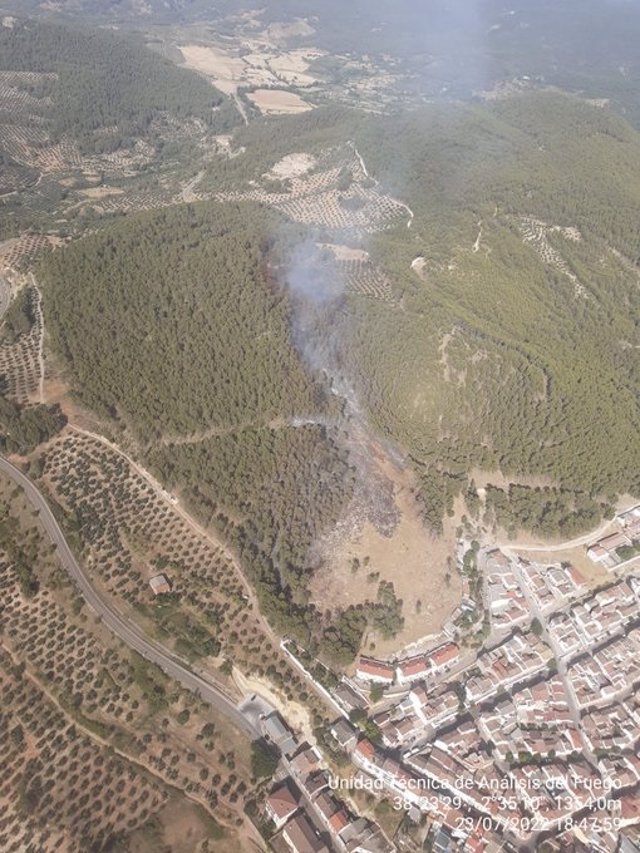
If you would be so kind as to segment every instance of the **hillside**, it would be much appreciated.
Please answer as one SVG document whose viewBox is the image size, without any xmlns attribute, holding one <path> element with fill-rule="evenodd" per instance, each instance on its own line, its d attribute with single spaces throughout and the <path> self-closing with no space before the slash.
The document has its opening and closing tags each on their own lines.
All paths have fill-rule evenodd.
<svg viewBox="0 0 640 853">
<path fill-rule="evenodd" d="M 139 37 L 105 30 L 91 30 L 76 25 L 7 18 L 0 30 L 0 203 L 3 212 L 0 238 L 17 236 L 27 230 L 66 235 L 84 229 L 83 211 L 110 196 L 132 192 L 131 206 L 137 210 L 163 203 L 181 192 L 180 177 L 205 146 L 213 147 L 215 135 L 230 129 L 242 119 L 229 100 L 204 79 L 185 69 L 181 69 L 147 48 Z M 102 185 L 111 181 L 117 185 L 105 191 Z"/>
<path fill-rule="evenodd" d="M 336 523 L 351 493 L 352 476 L 336 430 L 319 425 L 339 412 L 324 378 L 309 374 L 292 346 L 288 328 L 290 303 L 276 282 L 271 266 L 277 263 L 272 236 L 285 222 L 259 205 L 241 204 L 184 206 L 132 218 L 49 256 L 41 269 L 47 293 L 47 322 L 54 347 L 63 357 L 82 401 L 123 429 L 130 429 L 163 482 L 179 490 L 198 515 L 221 530 L 239 551 L 257 589 L 263 610 L 282 631 L 296 632 L 308 642 L 310 628 L 305 577 L 309 550 L 318 535 Z M 310 425 L 296 424 L 294 415 L 303 413 L 312 419 Z"/>
<path fill-rule="evenodd" d="M 619 492 L 638 491 L 637 380 L 638 236 L 634 227 L 640 196 L 634 165 L 640 151 L 639 134 L 612 113 L 560 95 L 550 93 L 517 97 L 488 107 L 435 107 L 394 120 L 330 111 L 284 121 L 286 133 L 274 135 L 274 121 L 259 122 L 237 134 L 248 154 L 212 164 L 204 186 L 237 186 L 235 193 L 217 193 L 219 200 L 255 199 L 305 226 L 302 232 L 291 231 L 282 246 L 305 240 L 310 228 L 320 242 L 371 255 L 360 269 L 305 253 L 300 281 L 344 280 L 339 299 L 322 300 L 302 321 L 314 352 L 312 366 L 351 382 L 377 428 L 407 453 L 420 477 L 426 516 L 437 529 L 455 494 L 469 490 L 471 470 L 500 471 L 520 486 L 509 503 L 501 492 L 489 492 L 486 522 L 567 535 L 593 524 Z M 280 308 L 280 331 L 259 357 L 253 344 L 234 362 L 241 367 L 207 396 L 198 364 L 207 332 L 196 323 L 196 338 L 180 321 L 181 304 L 171 295 L 177 283 L 187 312 L 201 304 L 193 268 L 178 251 L 169 264 L 154 258 L 159 218 L 139 219 L 135 248 L 128 249 L 124 226 L 108 237 L 92 238 L 51 258 L 47 274 L 65 285 L 52 289 L 55 338 L 91 403 L 107 409 L 118 401 L 118 414 L 149 439 L 153 425 L 169 432 L 194 431 L 279 415 L 308 414 L 310 397 L 286 365 L 286 309 Z M 284 184 L 255 189 L 232 175 L 258 176 L 283 155 L 307 148 L 316 158 L 315 170 Z M 253 250 L 223 238 L 224 250 L 206 263 L 216 288 L 216 266 L 230 253 L 236 259 L 224 274 L 223 305 Z M 213 352 L 242 344 L 233 326 L 237 318 L 224 310 L 210 321 Z M 344 136 L 348 127 L 377 183 L 373 187 L 346 148 L 323 161 L 321 151 Z M 156 269 L 153 295 L 136 304 L 130 285 L 146 269 Z M 267 365 L 272 382 L 253 397 L 254 364 Z M 256 208 L 257 233 L 286 233 Z M 104 355 L 117 328 L 126 349 L 114 359 Z M 61 333 L 65 316 L 84 316 L 88 327 Z M 268 404 L 279 370 L 288 376 L 287 385 Z M 127 302 L 113 299 L 127 269 Z M 88 332 L 96 316 L 112 317 L 96 335 Z M 368 236 L 359 224 L 363 210 L 376 231 Z M 377 276 L 381 290 L 367 290 L 362 276 Z M 212 248 L 197 249 L 204 263 Z M 105 380 L 111 361 L 117 374 Z"/>
<path fill-rule="evenodd" d="M 85 21 L 125 28 L 154 30 L 153 38 L 170 44 L 175 30 L 189 27 L 200 42 L 220 45 L 219 36 L 241 48 L 248 40 L 288 49 L 300 47 L 318 49 L 323 53 L 311 70 L 327 83 L 328 98 L 342 97 L 353 103 L 366 96 L 366 79 L 379 74 L 386 78 L 385 85 L 396 101 L 423 102 L 425 98 L 471 98 L 478 92 L 516 81 L 532 86 L 552 85 L 593 98 L 607 98 L 635 122 L 640 118 L 637 94 L 640 71 L 636 47 L 640 33 L 640 9 L 636 3 L 595 0 L 543 0 L 533 6 L 526 0 L 514 0 L 507 9 L 499 0 L 479 0 L 475 2 L 435 0 L 416 5 L 415 0 L 370 0 L 366 3 L 347 4 L 330 0 L 319 7 L 311 0 L 280 0 L 263 5 L 242 0 L 226 0 L 212 4 L 203 0 L 71 0 L 62 0 L 54 5 L 37 4 L 34 0 L 4 0 L 4 10 L 73 22 L 80 13 Z"/>
<path fill-rule="evenodd" d="M 139 41 L 106 31 L 82 29 L 65 25 L 18 20 L 14 25 L 0 27 L 0 71 L 40 75 L 40 80 L 26 80 L 23 88 L 38 99 L 48 95 L 50 102 L 44 112 L 52 118 L 51 133 L 56 141 L 65 136 L 77 139 L 84 150 L 95 151 L 114 149 L 126 143 L 128 137 L 146 135 L 154 118 L 167 114 L 178 120 L 195 117 L 212 124 L 214 120 L 213 109 L 222 103 L 224 97 L 199 77 L 175 66 L 147 49 Z"/>
<path fill-rule="evenodd" d="M 361 150 L 377 176 L 391 183 L 417 214 L 411 232 L 401 230 L 378 239 L 374 250 L 391 263 L 399 286 L 404 287 L 404 312 L 369 311 L 366 318 L 354 310 L 345 325 L 344 338 L 359 342 L 348 346 L 369 396 L 372 415 L 425 467 L 424 481 L 431 490 L 439 470 L 453 490 L 471 467 L 499 468 L 513 477 L 536 474 L 583 497 L 638 490 L 637 472 L 640 450 L 634 425 L 638 417 L 638 235 L 634 226 L 640 201 L 640 190 L 634 166 L 640 150 L 638 134 L 615 115 L 559 95 L 547 94 L 508 99 L 490 109 L 438 110 L 394 124 L 394 134 L 382 122 L 372 140 L 361 139 Z M 552 510 L 557 496 L 550 495 L 550 506 L 536 523 L 522 509 L 515 521 L 550 532 L 594 520 L 590 511 L 582 520 Z M 531 503 L 538 506 L 540 496 L 531 494 Z"/>
</svg>

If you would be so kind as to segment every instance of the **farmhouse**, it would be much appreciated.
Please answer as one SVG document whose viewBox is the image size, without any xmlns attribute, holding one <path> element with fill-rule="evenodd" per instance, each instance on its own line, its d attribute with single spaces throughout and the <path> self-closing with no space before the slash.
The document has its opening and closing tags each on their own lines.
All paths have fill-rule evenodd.
<svg viewBox="0 0 640 853">
<path fill-rule="evenodd" d="M 172 590 L 168 580 L 164 574 L 159 574 L 152 577 L 149 581 L 149 585 L 156 596 L 159 595 L 168 593 Z"/>
</svg>

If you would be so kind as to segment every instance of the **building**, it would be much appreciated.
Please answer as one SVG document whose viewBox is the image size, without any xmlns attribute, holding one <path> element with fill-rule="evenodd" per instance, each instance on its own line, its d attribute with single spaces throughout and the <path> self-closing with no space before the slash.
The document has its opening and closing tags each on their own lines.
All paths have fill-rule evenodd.
<svg viewBox="0 0 640 853">
<path fill-rule="evenodd" d="M 288 779 L 276 786 L 268 796 L 266 802 L 266 813 L 273 822 L 277 829 L 281 828 L 291 816 L 297 811 L 299 804 L 299 798 L 293 789 Z"/>
<path fill-rule="evenodd" d="M 355 764 L 370 773 L 375 773 L 380 764 L 380 759 L 373 743 L 366 738 L 362 738 L 358 743 L 353 753 L 353 759 Z"/>
<path fill-rule="evenodd" d="M 357 677 L 363 680 L 384 684 L 392 684 L 394 679 L 394 668 L 390 665 L 384 662 L 361 656 L 359 659 L 356 673 Z"/>
<path fill-rule="evenodd" d="M 435 672 L 442 672 L 448 670 L 459 658 L 459 649 L 457 645 L 453 643 L 449 643 L 440 647 L 430 654 L 430 658 L 431 666 Z"/>
<path fill-rule="evenodd" d="M 262 720 L 262 727 L 265 737 L 279 748 L 281 752 L 287 755 L 293 754 L 296 750 L 298 746 L 292 732 L 287 726 L 277 712 L 273 712 Z"/>
<path fill-rule="evenodd" d="M 320 792 L 327 788 L 329 784 L 329 778 L 325 770 L 321 770 L 307 777 L 302 784 L 309 797 L 312 798 Z"/>
<path fill-rule="evenodd" d="M 303 812 L 289 821 L 284 827 L 282 831 L 282 837 L 288 846 L 292 853 L 329 853 L 328 849 L 316 832 L 306 814 Z"/>
<path fill-rule="evenodd" d="M 339 805 L 332 795 L 329 791 L 324 791 L 315 798 L 315 805 L 317 810 L 320 814 L 327 825 L 329 820 L 339 809 Z"/>
<path fill-rule="evenodd" d="M 424 656 L 420 655 L 403 661 L 398 664 L 396 670 L 398 684 L 407 684 L 425 678 L 429 673 L 430 669 Z"/>
<path fill-rule="evenodd" d="M 293 772 L 299 777 L 303 777 L 314 772 L 319 768 L 321 760 L 321 756 L 318 750 L 314 747 L 310 746 L 305 746 L 290 762 L 290 766 Z"/>
<path fill-rule="evenodd" d="M 616 552 L 618 548 L 631 545 L 632 543 L 628 536 L 624 533 L 619 531 L 599 540 L 593 545 L 587 549 L 587 554 L 590 559 L 595 562 L 601 562 L 608 558 L 617 558 Z"/>
<path fill-rule="evenodd" d="M 355 746 L 357 742 L 357 733 L 355 728 L 350 723 L 343 719 L 339 719 L 330 729 L 331 734 L 341 748 L 347 751 L 351 751 Z"/>
<path fill-rule="evenodd" d="M 604 548 L 598 544 L 595 544 L 587 549 L 587 556 L 594 562 L 601 562 L 609 556 L 609 552 Z"/>
<path fill-rule="evenodd" d="M 149 579 L 149 585 L 156 596 L 159 595 L 171 592 L 171 587 L 168 580 L 164 574 L 158 574 Z"/>
<path fill-rule="evenodd" d="M 332 692 L 333 697 L 344 710 L 348 713 L 357 709 L 365 709 L 368 704 L 366 699 L 357 690 L 343 679 L 336 688 Z"/>
<path fill-rule="evenodd" d="M 329 820 L 329 825 L 332 832 L 333 833 L 338 836 L 350 825 L 351 821 L 347 813 L 344 808 L 341 808 L 331 816 Z"/>
</svg>

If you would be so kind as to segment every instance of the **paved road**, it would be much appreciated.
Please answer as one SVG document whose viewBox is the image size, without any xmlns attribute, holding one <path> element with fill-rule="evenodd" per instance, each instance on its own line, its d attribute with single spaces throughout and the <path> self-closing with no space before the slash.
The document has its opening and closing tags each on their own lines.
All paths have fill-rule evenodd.
<svg viewBox="0 0 640 853">
<path fill-rule="evenodd" d="M 39 512 L 39 517 L 48 535 L 57 548 L 57 552 L 64 568 L 74 581 L 85 600 L 117 637 L 148 660 L 157 665 L 168 675 L 199 696 L 227 718 L 242 732 L 253 738 L 260 734 L 256 727 L 258 722 L 244 716 L 229 695 L 208 676 L 196 672 L 185 662 L 163 646 L 146 636 L 138 626 L 120 613 L 101 597 L 74 556 L 46 500 L 31 480 L 20 470 L 4 458 L 0 456 L 0 469 L 23 489 L 28 500 Z"/>
</svg>

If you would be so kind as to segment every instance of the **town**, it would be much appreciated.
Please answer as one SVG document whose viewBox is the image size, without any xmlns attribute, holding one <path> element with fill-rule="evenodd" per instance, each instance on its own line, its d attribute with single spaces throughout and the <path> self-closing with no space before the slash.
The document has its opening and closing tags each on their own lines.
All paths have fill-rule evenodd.
<svg viewBox="0 0 640 853">
<path fill-rule="evenodd" d="M 481 583 L 467 584 L 462 604 L 429 647 L 388 661 L 361 655 L 353 672 L 330 689 L 315 683 L 340 714 L 331 727 L 329 746 L 299 746 L 286 726 L 272 741 L 289 740 L 282 750 L 285 768 L 267 800 L 267 814 L 277 831 L 275 848 L 301 853 L 330 850 L 351 851 L 423 850 L 492 853 L 499 851 L 590 851 L 630 853 L 640 850 L 640 594 L 639 540 L 640 506 L 615 517 L 620 530 L 586 547 L 586 557 L 604 572 L 597 585 L 570 562 L 537 562 L 510 550 L 460 543 L 459 567 L 462 574 L 481 569 Z M 414 828 L 394 844 L 376 824 L 357 816 L 349 794 L 364 789 L 388 800 Z M 312 680 L 318 680 L 298 661 L 299 668 Z M 282 643 L 295 661 L 295 647 Z M 335 762 L 337 753 L 349 760 Z M 468 593 L 474 586 L 479 600 Z"/>
</svg>

